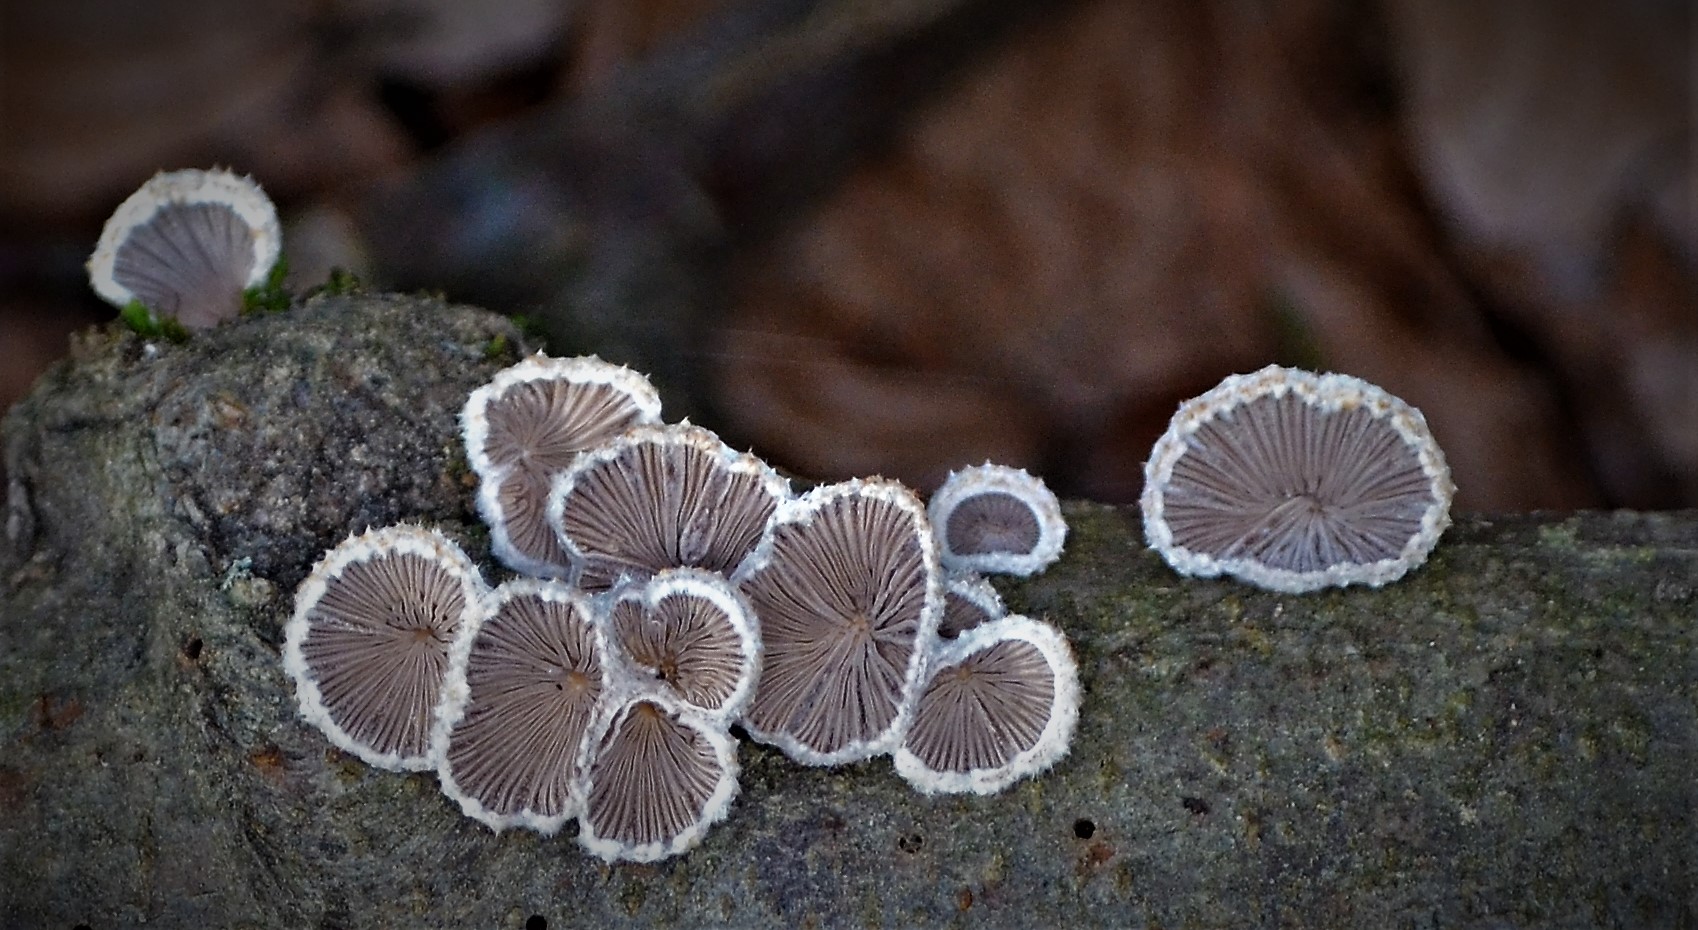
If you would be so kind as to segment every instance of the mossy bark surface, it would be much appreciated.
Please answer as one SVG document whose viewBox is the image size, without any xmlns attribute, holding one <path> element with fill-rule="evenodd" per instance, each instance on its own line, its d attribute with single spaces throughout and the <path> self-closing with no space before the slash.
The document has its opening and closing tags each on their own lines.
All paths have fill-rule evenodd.
<svg viewBox="0 0 1698 930">
<path fill-rule="evenodd" d="M 1086 695 L 1072 753 L 1053 770 L 992 797 L 920 797 L 882 760 L 835 770 L 806 769 L 744 742 L 742 794 L 694 852 L 650 866 L 608 866 L 583 854 L 570 836 L 488 831 L 439 793 L 432 775 L 379 772 L 338 751 L 300 719 L 277 653 L 295 587 L 322 550 L 354 531 L 409 519 L 443 527 L 500 579 L 476 520 L 455 417 L 466 393 L 523 351 L 522 337 L 498 316 L 407 297 L 341 295 L 158 346 L 113 328 L 92 333 L 4 422 L 9 492 L 0 571 L 0 924 L 9 927 L 523 927 L 536 915 L 552 926 L 1682 927 L 1698 920 L 1698 514 L 1535 515 L 1458 521 L 1427 566 L 1388 589 L 1277 596 L 1230 582 L 1181 580 L 1143 546 L 1136 511 L 1072 503 L 1066 556 L 1036 580 L 999 584 L 1013 609 L 1053 621 L 1072 638 Z"/>
</svg>

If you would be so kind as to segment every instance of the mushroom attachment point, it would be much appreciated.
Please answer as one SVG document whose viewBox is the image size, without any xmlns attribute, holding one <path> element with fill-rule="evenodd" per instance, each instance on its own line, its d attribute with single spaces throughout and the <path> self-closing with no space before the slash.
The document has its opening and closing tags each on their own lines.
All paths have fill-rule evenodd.
<svg viewBox="0 0 1698 930">
<path fill-rule="evenodd" d="M 491 381 L 472 392 L 461 412 L 462 433 L 470 464 L 479 477 L 478 509 L 491 530 L 492 548 L 500 560 L 515 570 L 542 577 L 572 579 L 575 567 L 546 522 L 546 507 L 552 476 L 567 469 L 586 450 L 601 446 L 636 425 L 659 423 L 661 403 L 657 392 L 642 374 L 595 357 L 551 358 L 541 352 L 495 374 Z"/>
<path fill-rule="evenodd" d="M 705 428 L 686 424 L 636 427 L 601 448 L 584 454 L 568 471 L 555 476 L 547 505 L 547 519 L 565 551 L 582 567 L 578 583 L 588 590 L 607 590 L 622 578 L 641 581 L 669 567 L 697 567 L 730 575 L 754 549 L 778 503 L 791 497 L 788 482 L 755 456 L 736 453 Z"/>
<path fill-rule="evenodd" d="M 759 620 L 765 653 L 761 676 L 743 721 L 752 736 L 809 765 L 833 765 L 867 758 L 893 749 L 906 726 L 926 651 L 935 640 L 944 600 L 934 539 L 922 505 L 912 493 L 897 482 L 875 478 L 818 487 L 782 507 L 740 583 Z"/>
<path fill-rule="evenodd" d="M 1024 470 L 988 463 L 952 472 L 932 497 L 928 509 L 939 542 L 941 562 L 946 569 L 1014 574 L 1026 576 L 1045 569 L 1061 555 L 1067 528 L 1055 496 L 1042 481 Z"/>
<path fill-rule="evenodd" d="M 431 729 L 456 636 L 477 618 L 489 594 L 475 566 L 458 547 L 438 532 L 406 524 L 354 535 L 324 555 L 297 590 L 295 612 L 285 627 L 284 668 L 294 678 L 301 715 L 324 731 L 333 743 L 377 767 L 396 770 L 432 769 Z"/>
<path fill-rule="evenodd" d="M 1270 366 L 1251 374 L 1230 376 L 1212 390 L 1181 405 L 1146 465 L 1146 484 L 1141 500 L 1147 541 L 1182 575 L 1208 577 L 1228 574 L 1266 589 L 1294 593 L 1350 584 L 1385 585 L 1424 561 L 1447 526 L 1454 488 L 1446 462 L 1419 411 L 1381 389 L 1356 378 Z"/>
<path fill-rule="evenodd" d="M 104 299 L 121 308 L 137 300 L 157 315 L 174 319 L 189 329 L 204 329 L 240 315 L 244 290 L 263 284 L 281 254 L 281 231 L 274 206 L 255 180 L 229 171 L 190 169 L 156 174 L 120 205 L 105 225 L 96 248 L 87 263 L 91 286 Z"/>
<path fill-rule="evenodd" d="M 1047 769 L 1067 753 L 1078 716 L 1079 691 L 1075 661 L 1063 635 L 1048 624 L 1011 614 L 976 627 L 941 645 L 928 666 L 928 679 L 919 694 L 913 720 L 894 759 L 897 771 L 921 793 L 996 793 L 1024 776 Z"/>
<path fill-rule="evenodd" d="M 649 686 L 662 688 L 694 710 L 727 724 L 742 712 L 759 673 L 761 645 L 752 610 L 737 588 L 720 574 L 692 568 L 662 570 L 646 582 L 628 584 L 613 592 L 607 631 L 635 675 Z"/>
<path fill-rule="evenodd" d="M 520 578 L 497 587 L 491 610 L 456 640 L 432 739 L 442 790 L 468 814 L 497 830 L 522 825 L 550 835 L 578 813 L 582 804 L 576 790 L 584 744 L 604 689 L 604 647 L 588 596 L 563 582 Z"/>
<path fill-rule="evenodd" d="M 736 745 L 727 732 L 661 693 L 632 695 L 606 715 L 598 731 L 588 767 L 579 841 L 587 851 L 605 860 L 648 862 L 678 854 L 696 845 L 709 826 L 724 818 L 738 790 Z"/>
</svg>

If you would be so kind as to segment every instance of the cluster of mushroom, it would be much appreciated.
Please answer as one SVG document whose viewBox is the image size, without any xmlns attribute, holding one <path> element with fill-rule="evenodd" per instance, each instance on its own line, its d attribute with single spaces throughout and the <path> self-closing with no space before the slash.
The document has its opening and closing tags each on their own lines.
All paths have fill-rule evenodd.
<svg viewBox="0 0 1698 930">
<path fill-rule="evenodd" d="M 468 557 L 437 531 L 402 525 L 355 535 L 326 554 L 302 584 L 286 631 L 284 665 L 295 680 L 302 713 L 340 746 L 381 767 L 436 771 L 445 793 L 490 827 L 524 826 L 551 834 L 576 817 L 583 846 L 606 859 L 651 860 L 682 852 L 725 814 L 738 788 L 734 724 L 807 765 L 835 765 L 893 753 L 898 772 L 923 792 L 994 792 L 1064 756 L 1077 716 L 1078 678 L 1067 640 L 1049 624 L 1009 614 L 978 570 L 1035 572 L 1059 557 L 1065 530 L 1054 495 L 1023 471 L 987 465 L 953 474 L 927 510 L 909 489 L 883 478 L 855 479 L 794 494 L 789 482 L 751 454 L 738 454 L 701 426 L 661 423 L 659 398 L 643 376 L 592 357 L 556 360 L 539 354 L 501 372 L 470 396 L 461 416 L 469 462 L 480 478 L 477 502 L 498 559 L 525 575 L 491 589 Z"/>
</svg>

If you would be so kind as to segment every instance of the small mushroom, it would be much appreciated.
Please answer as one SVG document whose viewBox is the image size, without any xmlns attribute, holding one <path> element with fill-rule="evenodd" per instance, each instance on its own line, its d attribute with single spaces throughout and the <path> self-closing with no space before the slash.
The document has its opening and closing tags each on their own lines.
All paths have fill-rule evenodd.
<svg viewBox="0 0 1698 930">
<path fill-rule="evenodd" d="M 203 329 L 236 317 L 243 307 L 243 291 L 262 284 L 279 258 L 282 236 L 274 205 L 254 180 L 223 169 L 207 171 L 191 169 L 157 174 L 123 202 L 107 222 L 87 266 L 92 287 L 104 299 L 122 309 L 137 300 L 158 316 L 173 318 L 189 329 Z"/>
<path fill-rule="evenodd" d="M 495 555 L 515 570 L 538 576 L 571 579 L 574 567 L 545 520 L 551 478 L 571 465 L 583 451 L 603 445 L 635 425 L 659 423 L 661 403 L 657 392 L 642 374 L 595 357 L 551 358 L 539 353 L 497 373 L 491 381 L 471 393 L 460 415 L 468 460 L 479 478 L 478 508 L 490 530 Z"/>
<path fill-rule="evenodd" d="M 954 640 L 963 632 L 1005 615 L 1006 610 L 999 594 L 988 580 L 974 572 L 954 572 L 946 574 L 944 590 L 944 606 L 938 629 L 938 637 L 943 640 Z"/>
<path fill-rule="evenodd" d="M 931 498 L 928 511 L 939 541 L 941 562 L 946 569 L 1015 574 L 1026 576 L 1045 569 L 1060 557 L 1067 529 L 1056 497 L 1042 481 L 1024 470 L 988 463 L 952 472 Z"/>
<path fill-rule="evenodd" d="M 752 552 L 778 503 L 790 497 L 789 483 L 754 455 L 736 453 L 705 428 L 686 424 L 636 427 L 601 448 L 584 454 L 568 471 L 555 476 L 547 507 L 547 518 L 565 552 L 583 567 L 577 583 L 589 590 L 606 590 L 623 578 L 640 581 L 668 567 L 698 567 L 728 575 Z"/>
<path fill-rule="evenodd" d="M 498 830 L 517 824 L 551 835 L 580 811 L 581 800 L 574 791 L 585 740 L 604 687 L 604 648 L 588 596 L 565 583 L 550 580 L 518 579 L 497 587 L 492 609 L 457 638 L 432 737 L 442 789 L 466 814 Z"/>
<path fill-rule="evenodd" d="M 760 679 L 744 721 L 750 734 L 808 765 L 832 765 L 867 758 L 893 748 L 906 726 L 926 650 L 934 640 L 943 605 L 941 574 L 931 530 L 920 501 L 898 482 L 875 478 L 818 487 L 780 508 L 767 535 L 740 582 L 760 621 L 765 655 Z"/>
<path fill-rule="evenodd" d="M 432 721 L 450 661 L 450 647 L 461 630 L 476 619 L 489 593 L 475 566 L 457 546 L 436 531 L 409 525 L 397 525 L 352 536 L 325 554 L 297 590 L 295 611 L 285 627 L 284 668 L 295 680 L 301 715 L 326 733 L 333 743 L 377 767 L 399 770 L 424 770 L 436 765 L 430 750 Z"/>
<path fill-rule="evenodd" d="M 697 845 L 708 827 L 724 818 L 738 790 L 736 744 L 723 727 L 715 725 L 665 694 L 654 692 L 630 696 L 605 717 L 589 761 L 579 842 L 590 852 L 608 861 L 648 862 L 677 854 Z"/>
<path fill-rule="evenodd" d="M 760 640 L 751 607 L 732 583 L 717 573 L 691 568 L 663 569 L 646 582 L 626 585 L 614 592 L 609 612 L 609 634 L 621 653 L 649 685 L 659 687 L 709 717 L 728 722 L 742 712 L 760 669 Z"/>
<path fill-rule="evenodd" d="M 1075 661 L 1064 637 L 1051 625 L 1017 615 L 1010 615 L 972 628 L 938 649 L 928 666 L 929 678 L 921 690 L 911 725 L 893 759 L 898 772 L 922 793 L 996 793 L 1024 776 L 1047 769 L 1067 753 L 1078 714 L 1079 691 Z"/>
<path fill-rule="evenodd" d="M 1264 588 L 1292 593 L 1357 583 L 1377 587 L 1395 580 L 1424 561 L 1447 526 L 1454 488 L 1446 462 L 1419 411 L 1381 389 L 1356 378 L 1269 366 L 1252 374 L 1230 376 L 1215 388 L 1181 406 L 1148 460 L 1142 506 L 1147 539 L 1181 575 L 1208 577 L 1229 574 Z"/>
</svg>

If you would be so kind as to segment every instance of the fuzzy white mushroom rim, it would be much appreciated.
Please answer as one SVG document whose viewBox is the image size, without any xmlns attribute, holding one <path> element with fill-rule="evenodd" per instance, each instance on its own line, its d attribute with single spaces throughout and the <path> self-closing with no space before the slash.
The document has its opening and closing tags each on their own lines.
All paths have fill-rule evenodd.
<svg viewBox="0 0 1698 930">
<path fill-rule="evenodd" d="M 540 352 L 496 373 L 490 382 L 471 392 L 461 412 L 462 433 L 469 463 L 479 477 L 478 510 L 491 531 L 493 552 L 508 566 L 528 574 L 572 580 L 576 568 L 546 521 L 547 500 L 553 476 L 567 469 L 585 451 L 601 446 L 636 425 L 660 423 L 661 399 L 651 383 L 639 372 L 592 357 L 552 358 Z"/>
<path fill-rule="evenodd" d="M 1045 569 L 1060 557 L 1067 529 L 1056 497 L 1041 480 L 1022 469 L 988 463 L 952 472 L 931 498 L 927 509 L 940 544 L 940 559 L 946 569 L 1028 575 Z"/>
<path fill-rule="evenodd" d="M 1011 614 L 965 631 L 954 641 L 941 644 L 928 663 L 927 679 L 917 698 L 913 719 L 893 759 L 897 771 L 921 793 L 996 793 L 1021 778 L 1045 770 L 1067 754 L 1078 717 L 1079 693 L 1076 664 L 1064 635 L 1048 624 Z"/>
<path fill-rule="evenodd" d="M 606 688 L 606 646 L 591 598 L 569 585 L 553 580 L 517 579 L 497 587 L 489 608 L 456 639 L 431 739 L 442 790 L 468 815 L 498 830 L 519 825 L 552 835 L 582 810 L 579 782 L 585 745 Z"/>
<path fill-rule="evenodd" d="M 623 578 L 641 580 L 670 567 L 697 567 L 730 575 L 753 552 L 778 504 L 791 498 L 789 482 L 755 456 L 734 451 L 709 430 L 688 423 L 635 427 L 604 446 L 581 456 L 568 471 L 555 476 L 547 505 L 547 519 L 565 551 L 582 567 L 578 583 L 589 590 L 607 590 Z"/>
<path fill-rule="evenodd" d="M 693 568 L 665 569 L 645 582 L 629 583 L 608 593 L 607 632 L 628 675 L 653 687 L 662 688 L 696 711 L 727 725 L 741 713 L 751 695 L 761 667 L 761 640 L 752 608 L 735 586 L 721 574 Z"/>
<path fill-rule="evenodd" d="M 708 828 L 725 817 L 739 789 L 736 743 L 724 726 L 659 689 L 639 688 L 609 702 L 596 727 L 585 763 L 583 794 L 585 799 L 578 840 L 587 851 L 607 861 L 650 862 L 686 851 L 699 843 Z"/>
<path fill-rule="evenodd" d="M 765 652 L 761 676 L 743 722 L 753 738 L 779 747 L 793 759 L 811 765 L 834 765 L 868 758 L 892 750 L 906 728 L 927 649 L 933 644 L 944 601 L 935 543 L 922 505 L 912 492 L 897 482 L 874 477 L 818 487 L 779 508 L 767 535 L 738 580 L 759 618 Z"/>
<path fill-rule="evenodd" d="M 1000 595 L 988 579 L 974 572 L 950 572 L 945 577 L 943 610 L 938 628 L 938 638 L 943 641 L 954 640 L 963 632 L 1004 616 L 1006 609 Z"/>
<path fill-rule="evenodd" d="M 1214 389 L 1182 405 L 1149 457 L 1141 502 L 1147 540 L 1182 575 L 1211 577 L 1226 573 L 1266 589 L 1293 593 L 1349 584 L 1384 585 L 1423 562 L 1448 524 L 1454 487 L 1444 457 L 1419 411 L 1377 387 L 1354 377 L 1269 366 L 1251 374 L 1230 376 Z"/>
<path fill-rule="evenodd" d="M 295 682 L 300 713 L 340 747 L 377 767 L 394 770 L 426 770 L 436 765 L 430 748 L 432 725 L 456 636 L 480 614 L 489 593 L 476 567 L 458 547 L 439 532 L 410 525 L 397 525 L 352 536 L 324 555 L 297 590 L 295 611 L 286 626 L 282 663 Z"/>
<path fill-rule="evenodd" d="M 275 207 L 255 180 L 226 170 L 186 170 L 157 173 L 121 204 L 107 222 L 87 264 L 92 288 L 104 299 L 121 308 L 137 300 L 159 316 L 174 318 L 190 329 L 206 328 L 239 315 L 244 290 L 263 284 L 281 254 L 281 233 Z"/>
</svg>

